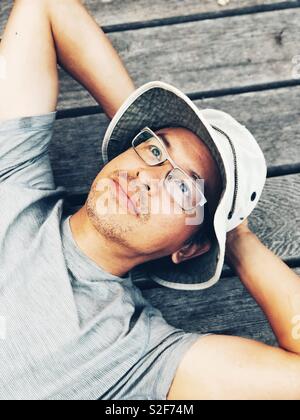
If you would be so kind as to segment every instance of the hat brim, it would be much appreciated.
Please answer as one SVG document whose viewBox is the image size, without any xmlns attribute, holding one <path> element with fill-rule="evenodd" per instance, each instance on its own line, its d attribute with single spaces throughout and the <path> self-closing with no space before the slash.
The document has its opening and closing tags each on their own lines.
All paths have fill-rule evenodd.
<svg viewBox="0 0 300 420">
<path fill-rule="evenodd" d="M 182 127 L 188 129 L 198 136 L 206 144 L 219 167 L 223 182 L 223 192 L 214 217 L 214 228 L 215 236 L 212 240 L 212 246 L 210 251 L 198 257 L 177 265 L 173 263 L 169 256 L 144 265 L 145 270 L 151 279 L 166 287 L 181 290 L 200 290 L 213 286 L 220 278 L 225 259 L 226 223 L 229 210 L 228 204 L 231 200 L 230 196 L 231 192 L 226 179 L 230 173 L 219 149 L 214 142 L 212 128 L 206 120 L 201 116 L 201 112 L 186 95 L 174 87 L 162 82 L 151 82 L 141 87 L 132 94 L 122 106 L 112 120 L 103 139 L 102 152 L 104 163 L 109 162 L 132 146 L 132 140 L 146 125 L 155 131 L 168 127 Z"/>
</svg>

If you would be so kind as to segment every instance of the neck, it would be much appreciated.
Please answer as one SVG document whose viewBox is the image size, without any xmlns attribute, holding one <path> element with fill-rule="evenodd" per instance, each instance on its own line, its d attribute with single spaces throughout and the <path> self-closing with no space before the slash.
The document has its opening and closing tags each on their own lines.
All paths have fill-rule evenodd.
<svg viewBox="0 0 300 420">
<path fill-rule="evenodd" d="M 125 249 L 118 245 L 109 241 L 98 232 L 90 221 L 86 212 L 85 206 L 70 218 L 70 225 L 74 240 L 81 251 L 93 261 L 102 269 L 106 272 L 118 277 L 125 277 L 127 273 L 135 267 L 143 262 L 140 257 L 132 255 L 129 249 Z"/>
</svg>

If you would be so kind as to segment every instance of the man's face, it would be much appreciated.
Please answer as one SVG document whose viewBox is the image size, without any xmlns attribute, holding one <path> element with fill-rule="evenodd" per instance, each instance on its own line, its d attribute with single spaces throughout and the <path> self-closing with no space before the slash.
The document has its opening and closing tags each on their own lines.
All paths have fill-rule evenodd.
<svg viewBox="0 0 300 420">
<path fill-rule="evenodd" d="M 193 211 L 185 212 L 165 188 L 164 183 L 166 176 L 174 167 L 167 161 L 159 166 L 148 166 L 138 155 L 132 147 L 105 166 L 94 182 L 86 204 L 88 217 L 98 232 L 108 240 L 127 247 L 137 256 L 145 256 L 145 261 L 169 255 L 177 251 L 198 231 L 203 219 L 204 207 L 199 207 Z M 156 132 L 157 135 L 163 134 L 169 144 L 167 150 L 171 157 L 179 167 L 188 172 L 193 171 L 206 181 L 204 191 L 209 206 L 213 208 L 220 189 L 220 178 L 218 169 L 207 147 L 198 137 L 188 130 L 181 128 L 165 128 Z"/>
</svg>

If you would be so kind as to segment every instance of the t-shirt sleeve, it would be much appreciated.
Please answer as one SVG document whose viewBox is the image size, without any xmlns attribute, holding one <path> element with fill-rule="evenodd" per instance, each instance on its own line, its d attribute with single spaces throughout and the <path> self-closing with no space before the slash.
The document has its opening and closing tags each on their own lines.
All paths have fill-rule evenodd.
<svg viewBox="0 0 300 420">
<path fill-rule="evenodd" d="M 56 112 L 47 114 L 2 121 L 0 119 L 0 185 L 10 183 L 35 189 L 45 189 L 50 190 L 55 189 L 55 185 L 49 155 L 49 146 L 52 138 Z"/>
</svg>

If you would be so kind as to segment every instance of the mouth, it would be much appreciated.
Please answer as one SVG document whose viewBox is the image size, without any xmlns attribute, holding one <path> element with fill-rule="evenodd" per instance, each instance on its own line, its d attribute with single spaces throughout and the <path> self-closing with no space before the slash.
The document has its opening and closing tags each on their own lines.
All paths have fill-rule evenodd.
<svg viewBox="0 0 300 420">
<path fill-rule="evenodd" d="M 114 187 L 115 185 L 116 198 L 120 204 L 128 210 L 130 214 L 137 216 L 139 215 L 139 213 L 134 203 L 131 199 L 126 192 L 125 186 L 124 189 L 122 186 L 117 180 L 113 179 Z"/>
</svg>

